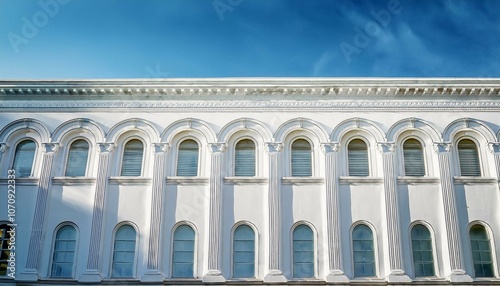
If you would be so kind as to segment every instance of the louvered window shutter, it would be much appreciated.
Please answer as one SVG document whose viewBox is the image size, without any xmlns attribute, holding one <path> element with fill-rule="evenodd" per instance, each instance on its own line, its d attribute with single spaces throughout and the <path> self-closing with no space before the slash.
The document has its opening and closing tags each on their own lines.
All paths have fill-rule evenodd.
<svg viewBox="0 0 500 286">
<path fill-rule="evenodd" d="M 458 144 L 458 153 L 460 166 L 461 176 L 481 176 L 480 164 L 479 161 L 478 152 L 476 144 L 472 141 L 468 139 L 462 139 Z"/>
<path fill-rule="evenodd" d="M 406 176 L 425 176 L 425 167 L 424 163 L 423 150 L 422 146 L 418 140 L 414 139 L 409 139 L 404 142 L 403 146 L 403 150 L 405 173 Z"/>
<path fill-rule="evenodd" d="M 177 165 L 177 176 L 183 176 L 190 177 L 198 175 L 198 161 L 199 151 L 198 144 L 193 140 L 185 140 L 180 144 L 179 149 Z"/>
<path fill-rule="evenodd" d="M 89 144 L 84 140 L 77 140 L 72 143 L 69 149 L 65 176 L 75 177 L 78 176 L 85 176 L 86 172 L 87 163 L 89 150 Z"/>
<path fill-rule="evenodd" d="M 128 141 L 124 149 L 122 165 L 121 176 L 141 176 L 142 165 L 143 155 L 143 143 L 136 139 Z"/>
<path fill-rule="evenodd" d="M 369 171 L 368 152 L 366 143 L 360 139 L 354 139 L 349 143 L 348 148 L 348 158 L 349 176 L 369 176 Z"/>
<path fill-rule="evenodd" d="M 248 139 L 240 140 L 236 145 L 235 150 L 235 176 L 255 176 L 255 146 L 254 142 Z"/>
<path fill-rule="evenodd" d="M 15 172 L 16 177 L 30 177 L 32 172 L 32 168 L 35 154 L 36 146 L 35 142 L 29 140 L 25 140 L 18 144 L 15 153 L 13 164 L 13 168 Z"/>
<path fill-rule="evenodd" d="M 300 139 L 293 142 L 291 147 L 291 151 L 292 177 L 303 177 L 312 176 L 311 152 L 311 148 L 310 143 L 303 139 Z"/>
</svg>

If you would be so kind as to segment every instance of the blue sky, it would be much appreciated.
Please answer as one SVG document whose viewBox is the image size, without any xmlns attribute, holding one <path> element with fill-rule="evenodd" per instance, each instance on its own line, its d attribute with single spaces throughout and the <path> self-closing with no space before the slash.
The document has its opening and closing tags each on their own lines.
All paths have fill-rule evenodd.
<svg viewBox="0 0 500 286">
<path fill-rule="evenodd" d="M 186 77 L 473 77 L 500 77 L 500 0 L 244 0 L 103 0 L 0 0 L 0 79 L 20 79 Z"/>
</svg>

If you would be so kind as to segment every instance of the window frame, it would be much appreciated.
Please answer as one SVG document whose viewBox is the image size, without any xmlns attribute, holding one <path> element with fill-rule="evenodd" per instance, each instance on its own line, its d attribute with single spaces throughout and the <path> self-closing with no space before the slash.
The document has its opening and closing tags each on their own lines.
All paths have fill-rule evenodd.
<svg viewBox="0 0 500 286">
<path fill-rule="evenodd" d="M 290 177 L 297 178 L 307 178 L 314 177 L 316 173 L 315 162 L 314 144 L 312 140 L 308 137 L 307 137 L 302 134 L 293 137 L 289 139 L 288 144 L 288 148 L 287 148 L 289 153 L 288 160 L 288 170 Z M 310 161 L 311 169 L 311 175 L 309 176 L 293 176 L 292 154 L 293 152 L 292 147 L 293 143 L 298 140 L 304 140 L 309 143 L 310 148 L 311 152 L 311 163 Z"/>
<path fill-rule="evenodd" d="M 237 223 L 232 227 L 231 234 L 230 262 L 230 267 L 231 271 L 230 274 L 231 279 L 236 280 L 253 280 L 259 277 L 258 250 L 259 250 L 258 245 L 258 240 L 259 234 L 255 225 L 247 221 L 242 221 Z M 234 277 L 234 241 L 235 241 L 234 237 L 236 229 L 241 226 L 248 226 L 253 230 L 254 234 L 254 276 L 246 278 L 244 277 Z"/>
<path fill-rule="evenodd" d="M 318 237 L 317 232 L 314 226 L 310 222 L 306 221 L 298 221 L 291 227 L 289 236 L 290 240 L 290 270 L 291 280 L 308 280 L 317 279 L 319 275 L 318 271 L 319 271 L 318 251 L 318 247 L 317 245 L 318 241 Z M 313 276 L 304 278 L 296 277 L 294 275 L 294 246 L 294 237 L 293 235 L 296 228 L 303 225 L 307 226 L 312 231 L 313 239 Z"/>
<path fill-rule="evenodd" d="M 68 222 L 63 222 L 56 226 L 53 233 L 52 238 L 50 257 L 48 268 L 48 273 L 47 277 L 49 277 L 52 279 L 75 279 L 76 275 L 76 269 L 77 269 L 76 265 L 78 260 L 79 246 L 79 239 L 80 235 L 78 226 L 75 223 L 67 221 Z M 52 276 L 52 269 L 54 261 L 53 258 L 54 258 L 55 246 L 58 231 L 66 226 L 70 226 L 74 229 L 76 234 L 75 245 L 74 256 L 72 266 L 72 277 L 56 277 Z"/>
<path fill-rule="evenodd" d="M 439 277 L 439 260 L 437 256 L 436 239 L 435 240 L 434 230 L 428 222 L 422 221 L 416 221 L 409 225 L 408 234 L 410 246 L 410 251 L 411 265 L 413 273 L 413 279 L 418 280 L 423 280 L 431 278 L 435 278 Z M 414 227 L 420 225 L 424 227 L 429 231 L 431 242 L 433 261 L 434 276 L 416 276 L 413 253 L 413 241 L 411 233 Z"/>
<path fill-rule="evenodd" d="M 345 142 L 345 157 L 346 163 L 345 168 L 348 177 L 359 177 L 363 178 L 372 177 L 374 176 L 374 170 L 373 172 L 372 167 L 371 148 L 370 141 L 366 138 L 357 134 L 356 135 L 350 136 Z M 357 140 L 358 139 L 364 142 L 366 146 L 367 155 L 367 159 L 368 175 L 366 176 L 354 176 L 350 174 L 349 169 L 350 162 L 349 159 L 349 145 L 353 140 Z"/>
<path fill-rule="evenodd" d="M 121 143 L 121 147 L 117 175 L 120 177 L 126 177 L 130 178 L 139 177 L 143 177 L 145 173 L 145 165 L 147 149 L 146 146 L 147 146 L 143 138 L 136 136 L 129 136 L 131 137 L 124 138 Z M 128 143 L 133 140 L 137 140 L 141 142 L 143 146 L 142 158 L 141 163 L 141 174 L 138 176 L 122 176 L 122 171 L 124 159 L 125 148 Z"/>
<path fill-rule="evenodd" d="M 471 176 L 466 176 L 462 175 L 461 165 L 458 145 L 460 141 L 465 140 L 469 140 L 473 142 L 475 144 L 477 152 L 477 156 L 479 167 L 479 172 L 480 172 L 479 176 L 472 176 L 472 177 L 479 178 L 484 177 L 486 176 L 484 167 L 483 166 L 485 162 L 484 162 L 482 157 L 483 155 L 480 148 L 480 141 L 469 133 L 465 133 L 464 135 L 458 136 L 455 139 L 453 143 L 455 147 L 453 149 L 456 160 L 457 176 L 462 177 L 469 177 Z"/>
<path fill-rule="evenodd" d="M 232 166 L 232 170 L 231 172 L 233 176 L 240 178 L 249 178 L 258 177 L 259 172 L 258 171 L 258 165 L 259 167 L 258 160 L 258 145 L 256 141 L 254 138 L 247 136 L 243 136 L 238 138 L 234 141 L 232 151 L 233 149 L 231 162 L 233 162 Z M 236 173 L 236 148 L 238 144 L 239 143 L 244 140 L 249 140 L 253 142 L 255 148 L 254 161 L 254 176 L 238 176 Z"/>
<path fill-rule="evenodd" d="M 350 233 L 350 250 L 352 278 L 354 280 L 362 280 L 378 278 L 380 277 L 379 268 L 379 251 L 378 246 L 377 233 L 374 228 L 372 224 L 366 221 L 358 221 L 351 226 Z M 372 234 L 373 246 L 374 262 L 375 270 L 374 268 L 375 276 L 355 276 L 354 248 L 354 244 L 353 235 L 354 229 L 360 225 L 365 225 L 371 230 Z"/>
<path fill-rule="evenodd" d="M 176 146 L 175 163 L 173 171 L 174 171 L 174 176 L 179 177 L 184 177 L 188 178 L 193 177 L 200 177 L 201 175 L 201 170 L 202 150 L 202 146 L 198 138 L 191 136 L 185 136 L 187 137 L 183 137 L 178 140 Z M 191 140 L 197 143 L 198 147 L 197 169 L 197 173 L 196 176 L 179 176 L 178 173 L 178 167 L 180 151 L 180 147 L 183 142 L 188 141 L 186 140 Z"/>
<path fill-rule="evenodd" d="M 399 145 L 401 152 L 402 172 L 403 176 L 411 177 L 415 178 L 416 177 L 421 177 L 419 178 L 425 177 L 429 177 L 429 173 L 427 160 L 426 155 L 426 148 L 425 141 L 420 138 L 416 136 L 411 136 L 411 135 L 402 139 L 400 145 Z M 404 153 L 404 145 L 406 141 L 410 140 L 413 139 L 419 142 L 422 148 L 422 158 L 423 162 L 424 174 L 423 176 L 411 176 L 406 174 L 406 165 Z"/>
<path fill-rule="evenodd" d="M 70 140 L 66 146 L 68 146 L 65 151 L 64 159 L 64 163 L 63 176 L 66 177 L 66 174 L 68 166 L 69 155 L 71 147 L 72 144 L 79 140 L 81 140 L 85 141 L 88 145 L 87 162 L 86 161 L 85 171 L 85 175 L 83 176 L 77 176 L 80 177 L 89 177 L 89 169 L 91 162 L 91 154 L 92 146 L 91 142 L 89 142 L 88 138 L 84 137 L 75 137 Z"/>
<path fill-rule="evenodd" d="M 130 221 L 125 221 L 116 225 L 113 231 L 112 239 L 111 244 L 111 253 L 109 261 L 110 265 L 109 270 L 109 279 L 117 280 L 130 279 L 135 279 L 137 274 L 137 264 L 139 244 L 140 242 L 139 240 L 140 236 L 139 231 L 136 225 Z M 130 226 L 135 230 L 136 234 L 135 239 L 135 244 L 133 264 L 132 269 L 133 275 L 130 277 L 117 277 L 113 276 L 113 271 L 114 257 L 115 247 L 116 233 L 121 227 L 126 225 Z"/>
<path fill-rule="evenodd" d="M 170 235 L 170 243 L 169 268 L 168 270 L 170 279 L 198 279 L 197 273 L 197 269 L 198 265 L 197 266 L 198 248 L 198 231 L 194 224 L 188 221 L 179 221 L 172 227 Z M 193 263 L 193 277 L 189 278 L 177 278 L 173 276 L 174 254 L 174 249 L 175 231 L 180 227 L 185 225 L 190 227 L 194 232 L 194 240 Z"/>
<path fill-rule="evenodd" d="M 9 227 L 10 222 L 6 221 L 0 221 L 0 225 L 5 225 L 6 227 L 6 231 L 4 235 L 4 238 L 6 238 L 8 237 L 8 239 L 0 240 L 0 243 L 2 242 L 10 239 L 10 235 L 8 236 L 7 235 L 7 231 L 13 228 Z M 0 279 L 4 278 L 8 278 L 8 276 L 7 275 L 10 274 L 9 269 L 9 264 L 7 260 L 7 262 L 6 275 L 4 276 L 0 276 Z M 12 250 L 7 250 L 9 252 L 9 256 L 11 251 Z M 3 251 L 0 250 L 0 255 Z M 1 244 L 0 244 L 0 248 L 1 248 Z"/>
<path fill-rule="evenodd" d="M 35 169 L 37 165 L 37 159 L 40 147 L 37 140 L 35 138 L 29 137 L 23 137 L 16 141 L 15 146 L 13 149 L 14 151 L 11 158 L 10 163 L 10 169 L 14 170 L 14 164 L 16 157 L 16 152 L 19 145 L 20 144 L 26 141 L 30 141 L 34 143 L 35 145 L 35 149 L 33 155 L 33 162 L 32 162 L 30 175 L 26 177 L 20 177 L 16 172 L 16 178 L 32 178 L 36 177 L 35 174 L 36 170 Z"/>
<path fill-rule="evenodd" d="M 475 220 L 470 223 L 467 228 L 467 241 L 469 248 L 470 262 L 474 280 L 481 280 L 485 279 L 487 280 L 494 279 L 499 277 L 497 266 L 497 260 L 496 253 L 495 242 L 492 231 L 489 225 L 482 221 Z M 473 254 L 471 242 L 470 231 L 474 226 L 479 226 L 483 227 L 488 238 L 489 242 L 490 249 L 490 253 L 492 260 L 492 270 L 493 276 L 489 277 L 478 277 L 475 272 Z"/>
</svg>

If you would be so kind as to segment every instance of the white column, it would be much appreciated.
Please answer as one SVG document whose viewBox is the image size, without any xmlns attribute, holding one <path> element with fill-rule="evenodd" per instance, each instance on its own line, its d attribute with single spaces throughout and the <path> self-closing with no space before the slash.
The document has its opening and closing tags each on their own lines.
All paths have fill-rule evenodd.
<svg viewBox="0 0 500 286">
<path fill-rule="evenodd" d="M 38 183 L 37 197 L 35 207 L 30 240 L 28 248 L 28 254 L 25 272 L 21 273 L 16 279 L 23 281 L 38 281 L 38 272 L 37 270 L 41 246 L 43 238 L 43 230 L 45 217 L 45 213 L 47 205 L 47 199 L 49 195 L 51 182 L 51 173 L 54 155 L 58 151 L 59 143 L 42 143 L 42 148 L 43 154 L 42 158 L 41 171 Z"/>
<path fill-rule="evenodd" d="M 79 282 L 97 282 L 101 281 L 101 276 L 99 272 L 99 267 L 102 235 L 104 206 L 106 189 L 107 189 L 108 179 L 109 165 L 111 154 L 114 148 L 114 143 L 98 143 L 99 158 L 98 159 L 98 166 L 95 190 L 91 229 L 90 236 L 90 243 L 87 261 L 87 267 L 85 273 L 79 278 Z"/>
<path fill-rule="evenodd" d="M 222 155 L 225 150 L 225 143 L 211 143 L 209 145 L 211 154 L 210 185 L 209 219 L 209 234 L 208 247 L 209 245 L 208 254 L 208 273 L 203 278 L 203 282 L 224 282 L 225 280 L 221 272 L 221 265 L 220 261 L 221 251 L 221 229 L 222 221 L 221 223 L 222 191 Z"/>
<path fill-rule="evenodd" d="M 465 273 L 462 258 L 460 242 L 460 237 L 458 220 L 453 179 L 451 175 L 450 160 L 450 155 L 451 143 L 435 143 L 434 148 L 438 155 L 439 168 L 440 172 L 440 180 L 443 203 L 444 214 L 446 230 L 446 238 L 448 245 L 449 257 L 451 272 L 448 279 L 452 282 L 472 282 L 472 278 Z"/>
<path fill-rule="evenodd" d="M 404 270 L 402 253 L 400 225 L 398 196 L 396 185 L 396 178 L 394 158 L 395 144 L 393 143 L 381 142 L 383 143 L 379 143 L 379 150 L 382 154 L 383 168 L 383 176 L 385 200 L 386 217 L 387 231 L 390 273 L 388 277 L 388 282 L 411 282 L 411 279 L 406 275 Z"/>
<path fill-rule="evenodd" d="M 327 221 L 327 236 L 328 246 L 329 272 L 325 280 L 330 283 L 339 282 L 348 282 L 349 280 L 343 270 L 342 247 L 340 242 L 341 238 L 340 218 L 341 214 L 339 200 L 337 157 L 339 144 L 337 143 L 327 143 L 322 144 L 325 155 L 326 166 L 325 171 L 326 203 Z"/>
<path fill-rule="evenodd" d="M 264 278 L 264 282 L 269 283 L 278 283 L 287 281 L 281 270 L 281 211 L 280 206 L 281 196 L 280 189 L 279 164 L 278 155 L 282 148 L 282 143 L 267 143 L 267 150 L 269 154 L 269 193 L 268 191 L 269 216 L 269 271 Z"/>
<path fill-rule="evenodd" d="M 160 282 L 164 280 L 159 270 L 160 258 L 160 240 L 161 234 L 160 230 L 162 213 L 165 170 L 165 160 L 167 151 L 169 147 L 167 143 L 153 143 L 154 160 L 154 163 L 152 185 L 151 216 L 148 254 L 147 271 L 145 275 L 141 278 L 141 282 Z"/>
<path fill-rule="evenodd" d="M 496 142 L 491 142 L 488 144 L 489 150 L 494 156 L 494 158 L 496 169 L 497 178 L 499 178 L 500 180 L 500 143 Z"/>
</svg>

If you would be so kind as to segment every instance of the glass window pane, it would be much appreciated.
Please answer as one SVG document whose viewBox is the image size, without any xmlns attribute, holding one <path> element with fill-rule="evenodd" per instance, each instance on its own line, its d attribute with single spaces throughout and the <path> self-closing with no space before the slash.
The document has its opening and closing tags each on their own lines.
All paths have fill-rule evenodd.
<svg viewBox="0 0 500 286">
<path fill-rule="evenodd" d="M 255 257 L 255 236 L 254 232 L 252 228 L 246 225 L 241 225 L 236 228 L 234 232 L 233 251 L 233 277 L 238 278 L 249 278 L 254 277 Z"/>
<path fill-rule="evenodd" d="M 176 278 L 189 278 L 193 277 L 194 255 L 194 248 L 195 232 L 190 226 L 186 225 L 182 225 L 177 227 L 174 233 L 173 251 L 172 266 L 172 276 Z"/>
<path fill-rule="evenodd" d="M 177 176 L 186 176 L 188 177 L 193 176 L 197 176 L 198 172 L 198 161 L 199 151 L 198 144 L 193 140 L 185 140 L 179 145 L 179 149 L 177 165 Z"/>
<path fill-rule="evenodd" d="M 348 158 L 349 172 L 349 176 L 369 176 L 368 150 L 366 144 L 363 140 L 359 139 L 353 139 L 348 145 Z"/>
<path fill-rule="evenodd" d="M 75 227 L 68 225 L 62 227 L 57 231 L 54 246 L 52 260 L 52 264 L 51 277 L 64 278 L 69 278 L 73 276 L 73 266 L 76 248 L 76 232 Z"/>
<path fill-rule="evenodd" d="M 69 149 L 65 176 L 70 176 L 74 177 L 79 176 L 85 176 L 86 172 L 88 155 L 89 151 L 89 144 L 84 140 L 75 140 L 71 145 Z"/>
<path fill-rule="evenodd" d="M 135 254 L 136 232 L 132 226 L 128 225 L 123 225 L 117 230 L 115 234 L 114 249 L 113 257 L 112 274 L 113 277 L 133 277 L 133 270 L 135 258 Z"/>
<path fill-rule="evenodd" d="M 236 144 L 235 151 L 235 176 L 255 176 L 255 143 L 251 140 L 245 139 L 240 141 Z"/>
<path fill-rule="evenodd" d="M 492 257 L 491 246 L 489 238 L 485 228 L 480 225 L 475 225 L 471 227 L 469 234 L 472 256 L 475 272 L 475 277 L 494 277 L 493 266 L 493 262 Z"/>
<path fill-rule="evenodd" d="M 311 147 L 309 142 L 303 139 L 298 139 L 293 142 L 291 148 L 291 156 L 292 172 L 292 176 L 299 177 L 312 176 L 312 161 L 311 154 L 312 156 Z"/>
<path fill-rule="evenodd" d="M 294 229 L 293 234 L 293 276 L 296 278 L 309 278 L 314 277 L 314 262 L 315 258 L 314 251 L 314 235 L 310 227 L 303 225 L 299 225 Z"/>
<path fill-rule="evenodd" d="M 141 176 L 142 165 L 143 155 L 143 143 L 136 139 L 127 142 L 125 146 L 123 155 L 122 164 L 121 176 Z"/>
<path fill-rule="evenodd" d="M 481 172 L 480 167 L 478 152 L 476 144 L 472 140 L 466 139 L 462 139 L 458 144 L 458 153 L 460 166 L 461 176 L 481 176 Z"/>
<path fill-rule="evenodd" d="M 425 166 L 424 161 L 423 150 L 422 146 L 418 140 L 414 139 L 409 139 L 404 142 L 403 146 L 403 150 L 405 173 L 406 176 L 425 176 Z"/>
<path fill-rule="evenodd" d="M 352 246 L 353 244 L 353 257 L 355 277 L 364 277 L 375 276 L 375 257 L 373 241 L 373 237 L 371 229 L 365 225 L 359 225 L 354 228 L 352 235 L 353 239 Z"/>
<path fill-rule="evenodd" d="M 17 145 L 14 157 L 13 165 L 12 169 L 14 169 L 16 177 L 30 177 L 32 172 L 32 168 L 34 160 L 35 155 L 36 145 L 34 141 L 26 140 L 21 142 Z"/>
</svg>

